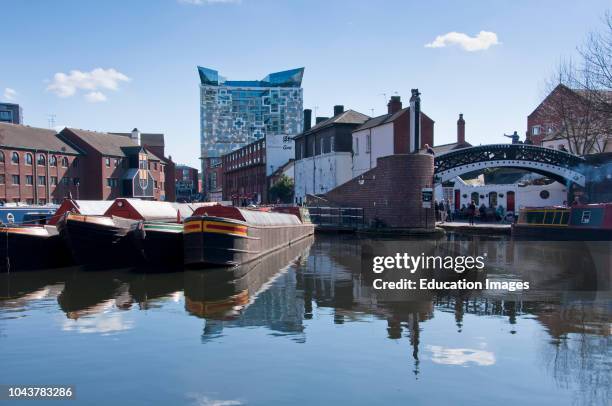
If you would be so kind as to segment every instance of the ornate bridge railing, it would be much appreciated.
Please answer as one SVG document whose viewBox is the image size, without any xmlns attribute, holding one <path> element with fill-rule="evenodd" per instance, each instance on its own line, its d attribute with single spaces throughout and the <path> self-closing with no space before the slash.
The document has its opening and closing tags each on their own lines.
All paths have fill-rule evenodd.
<svg viewBox="0 0 612 406">
<path fill-rule="evenodd" d="M 511 167 L 519 167 L 538 172 L 547 173 L 579 183 L 584 185 L 584 176 L 581 172 L 581 167 L 585 162 L 584 158 L 569 153 L 538 146 L 521 144 L 493 144 L 460 149 L 435 157 L 434 164 L 434 171 L 438 181 L 444 181 L 463 173 L 488 167 L 504 166 Z"/>
</svg>

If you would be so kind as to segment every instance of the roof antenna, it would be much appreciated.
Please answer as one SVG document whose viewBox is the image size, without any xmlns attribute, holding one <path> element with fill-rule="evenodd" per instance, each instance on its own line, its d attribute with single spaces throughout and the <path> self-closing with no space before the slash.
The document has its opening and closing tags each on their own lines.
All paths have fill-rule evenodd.
<svg viewBox="0 0 612 406">
<path fill-rule="evenodd" d="M 55 122 L 56 115 L 54 114 L 49 114 L 48 117 L 48 128 L 50 129 L 54 129 L 56 120 Z"/>
</svg>

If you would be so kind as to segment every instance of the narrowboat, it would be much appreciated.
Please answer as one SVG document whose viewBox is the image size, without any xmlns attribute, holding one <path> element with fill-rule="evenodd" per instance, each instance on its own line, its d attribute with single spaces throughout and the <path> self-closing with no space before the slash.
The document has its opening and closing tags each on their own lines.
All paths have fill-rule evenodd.
<svg viewBox="0 0 612 406">
<path fill-rule="evenodd" d="M 513 238 L 537 239 L 557 241 L 612 241 L 612 203 L 600 203 L 598 204 L 581 204 L 568 207 L 557 206 L 553 207 L 528 207 L 520 210 L 517 223 L 512 225 L 512 234 Z"/>
<path fill-rule="evenodd" d="M 124 198 L 117 198 L 104 214 L 108 216 L 114 216 L 123 218 L 143 221 L 144 232 L 143 249 L 146 268 L 159 268 L 165 270 L 183 268 L 183 220 L 192 214 L 196 208 L 213 205 L 217 203 L 193 203 L 187 204 L 153 201 L 146 201 L 138 199 Z"/>
<path fill-rule="evenodd" d="M 216 205 L 218 206 L 200 207 L 184 223 L 184 264 L 189 267 L 198 266 L 234 266 L 249 262 L 269 253 L 290 245 L 314 233 L 314 227 L 310 222 L 302 221 L 298 215 Z"/>
<path fill-rule="evenodd" d="M 77 263 L 92 267 L 130 267 L 138 265 L 143 262 L 144 258 L 142 244 L 144 237 L 143 221 L 121 218 L 117 217 L 80 215 L 72 213 L 67 213 L 58 225 L 68 244 Z"/>
<path fill-rule="evenodd" d="M 49 221 L 52 218 L 58 207 L 57 205 L 23 205 L 11 203 L 6 203 L 0 207 L 0 223 L 5 224 L 21 224 L 25 225 L 46 224 L 50 224 Z"/>
<path fill-rule="evenodd" d="M 0 229 L 0 269 L 10 272 L 15 271 L 63 267 L 71 264 L 71 255 L 55 226 L 43 225 L 2 225 Z"/>
</svg>

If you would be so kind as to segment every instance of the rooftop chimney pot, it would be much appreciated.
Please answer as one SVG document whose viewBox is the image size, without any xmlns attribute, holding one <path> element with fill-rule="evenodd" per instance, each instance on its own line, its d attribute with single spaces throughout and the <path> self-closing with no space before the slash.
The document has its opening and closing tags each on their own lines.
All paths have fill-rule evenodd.
<svg viewBox="0 0 612 406">
<path fill-rule="evenodd" d="M 393 114 L 401 110 L 402 108 L 401 96 L 392 96 L 391 97 L 387 105 L 388 109 L 388 114 Z"/>
<path fill-rule="evenodd" d="M 342 105 L 335 105 L 334 108 L 334 116 L 336 116 L 343 113 L 344 111 L 344 106 Z"/>
</svg>

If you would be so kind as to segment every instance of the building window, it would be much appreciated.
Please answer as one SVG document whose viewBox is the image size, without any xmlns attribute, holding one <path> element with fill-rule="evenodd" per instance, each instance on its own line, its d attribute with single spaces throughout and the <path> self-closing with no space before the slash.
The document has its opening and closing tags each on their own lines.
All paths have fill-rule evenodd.
<svg viewBox="0 0 612 406">
<path fill-rule="evenodd" d="M 26 199 L 26 204 L 31 205 L 35 204 L 34 203 L 34 199 Z"/>
<path fill-rule="evenodd" d="M 46 199 L 39 199 L 38 202 L 39 205 L 45 205 L 46 203 Z"/>
<path fill-rule="evenodd" d="M 27 153 L 25 157 L 26 161 L 26 165 L 32 165 L 33 163 L 33 157 L 31 153 Z"/>
<path fill-rule="evenodd" d="M 19 185 L 20 183 L 20 179 L 19 175 L 12 175 L 12 184 L 15 185 Z"/>
<path fill-rule="evenodd" d="M 73 159 L 72 166 L 75 168 L 77 168 L 79 164 L 78 159 L 78 157 L 76 157 Z"/>
<path fill-rule="evenodd" d="M 330 139 L 330 152 L 334 152 L 335 150 L 335 137 L 333 134 Z"/>
<path fill-rule="evenodd" d="M 370 153 L 371 151 L 371 134 L 367 134 L 366 137 L 366 153 Z"/>
<path fill-rule="evenodd" d="M 5 161 L 5 157 L 3 152 L 1 150 L 0 153 L 0 163 L 4 163 Z"/>
<path fill-rule="evenodd" d="M 13 152 L 12 154 L 12 158 L 11 159 L 13 164 L 19 164 L 19 154 L 17 152 Z"/>
<path fill-rule="evenodd" d="M 62 167 L 67 168 L 69 164 L 68 158 L 67 157 L 63 157 L 61 163 L 62 161 Z"/>
<path fill-rule="evenodd" d="M 106 179 L 107 183 L 107 187 L 113 188 L 118 186 L 118 179 L 116 178 L 108 178 Z"/>
<path fill-rule="evenodd" d="M 46 159 L 44 155 L 42 154 L 38 154 L 37 160 L 37 164 L 41 166 L 44 166 L 46 163 Z"/>
<path fill-rule="evenodd" d="M 53 156 L 50 157 L 49 161 L 49 165 L 52 167 L 56 167 L 57 165 L 57 157 L 53 155 Z"/>
<path fill-rule="evenodd" d="M 33 176 L 31 175 L 26 175 L 26 185 L 33 185 Z"/>
<path fill-rule="evenodd" d="M 52 198 L 52 203 L 55 204 L 61 204 L 61 199 L 54 198 L 53 200 Z"/>
<path fill-rule="evenodd" d="M 359 139 L 357 136 L 355 139 L 355 148 L 354 153 L 355 155 L 359 155 Z"/>
<path fill-rule="evenodd" d="M 70 177 L 65 176 L 65 177 L 62 178 L 62 183 L 67 186 L 68 184 L 69 186 L 70 181 Z"/>
<path fill-rule="evenodd" d="M 5 184 L 5 176 L 4 174 L 0 174 L 0 184 Z"/>
<path fill-rule="evenodd" d="M 154 170 L 157 170 L 158 168 L 157 162 L 154 162 Z"/>
<path fill-rule="evenodd" d="M 118 167 L 120 162 L 120 161 L 119 159 L 115 159 L 114 164 L 115 167 Z"/>
<path fill-rule="evenodd" d="M 56 176 L 51 176 L 50 179 L 50 184 L 54 186 L 56 186 L 58 183 L 58 177 Z"/>
<path fill-rule="evenodd" d="M 106 157 L 105 160 L 105 165 L 106 167 L 110 167 L 111 165 L 111 159 L 108 157 Z"/>
<path fill-rule="evenodd" d="M 46 186 L 46 176 L 38 176 L 38 185 L 41 186 Z"/>
<path fill-rule="evenodd" d="M 154 188 L 157 189 L 158 189 L 158 182 L 156 181 L 154 181 Z"/>
<path fill-rule="evenodd" d="M 532 135 L 536 136 L 539 135 L 540 135 L 540 128 L 541 130 L 540 126 L 533 126 L 532 129 Z"/>
</svg>

